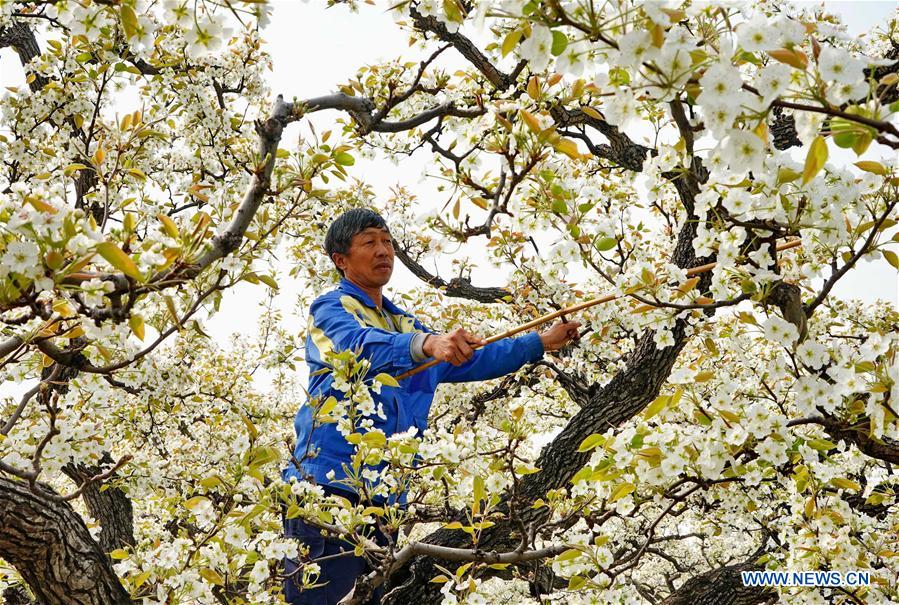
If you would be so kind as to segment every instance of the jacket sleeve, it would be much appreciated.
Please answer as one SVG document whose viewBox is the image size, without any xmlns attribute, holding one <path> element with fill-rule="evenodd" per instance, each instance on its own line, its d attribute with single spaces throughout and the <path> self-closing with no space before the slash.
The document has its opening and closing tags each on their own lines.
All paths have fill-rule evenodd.
<svg viewBox="0 0 899 605">
<path fill-rule="evenodd" d="M 411 353 L 411 343 L 417 332 L 399 333 L 362 325 L 356 317 L 345 309 L 337 298 L 327 296 L 317 299 L 312 305 L 310 311 L 310 327 L 313 339 L 324 362 L 325 353 L 322 349 L 329 348 L 336 352 L 361 350 L 360 357 L 369 360 L 371 373 L 395 373 L 407 370 L 414 364 Z"/>
<path fill-rule="evenodd" d="M 531 332 L 519 338 L 509 338 L 492 343 L 476 351 L 471 359 L 459 366 L 446 363 L 439 365 L 444 371 L 438 382 L 462 382 L 486 380 L 499 377 L 515 371 L 527 363 L 536 361 L 542 358 L 544 353 L 543 345 L 537 332 Z"/>
</svg>

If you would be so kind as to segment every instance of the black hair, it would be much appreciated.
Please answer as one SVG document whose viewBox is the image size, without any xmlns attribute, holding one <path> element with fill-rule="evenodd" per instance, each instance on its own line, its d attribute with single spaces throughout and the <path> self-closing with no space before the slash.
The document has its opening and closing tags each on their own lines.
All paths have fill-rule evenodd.
<svg viewBox="0 0 899 605">
<path fill-rule="evenodd" d="M 348 254 L 353 236 L 369 228 L 378 228 L 390 232 L 386 222 L 379 214 L 368 208 L 356 208 L 345 212 L 336 218 L 329 227 L 325 239 L 325 250 L 329 258 L 333 259 L 332 255 L 335 253 Z M 338 268 L 341 275 L 344 273 Z"/>
</svg>

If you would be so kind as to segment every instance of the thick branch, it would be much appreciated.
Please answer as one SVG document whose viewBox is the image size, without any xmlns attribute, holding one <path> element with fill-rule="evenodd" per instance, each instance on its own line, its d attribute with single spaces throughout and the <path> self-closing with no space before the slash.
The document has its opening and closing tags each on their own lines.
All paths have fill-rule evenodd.
<svg viewBox="0 0 899 605">
<path fill-rule="evenodd" d="M 74 603 L 89 605 L 127 604 L 132 603 L 112 568 L 111 561 L 92 538 L 82 519 L 70 505 L 48 496 L 54 495 L 49 488 L 38 484 L 38 489 L 32 491 L 27 484 L 0 477 L 0 557 L 12 564 L 30 586 L 38 602 L 47 605 L 67 605 Z"/>
<path fill-rule="evenodd" d="M 772 604 L 778 601 L 777 593 L 772 588 L 743 586 L 741 573 L 745 571 L 761 571 L 765 567 L 751 562 L 725 566 L 700 574 L 689 579 L 677 590 L 662 601 L 659 605 L 751 605 Z"/>
<path fill-rule="evenodd" d="M 499 302 L 511 295 L 508 291 L 501 288 L 491 287 L 474 287 L 468 279 L 461 277 L 453 278 L 448 282 L 437 276 L 432 274 L 410 257 L 408 253 L 399 243 L 395 243 L 395 254 L 407 268 L 417 277 L 430 285 L 440 289 L 448 296 L 469 299 L 487 303 Z"/>
<path fill-rule="evenodd" d="M 13 21 L 0 29 L 0 48 L 11 47 L 16 51 L 23 66 L 27 66 L 30 61 L 41 54 L 36 37 L 28 25 L 19 21 Z M 37 91 L 44 87 L 48 81 L 46 77 L 37 75 L 29 84 L 31 91 Z"/>
<path fill-rule="evenodd" d="M 558 126 L 565 127 L 570 127 L 582 125 L 588 125 L 597 130 L 608 140 L 608 144 L 591 146 L 590 150 L 594 155 L 613 162 L 624 168 L 638 172 L 642 170 L 643 162 L 651 151 L 650 149 L 633 141 L 616 127 L 603 120 L 588 115 L 579 109 L 570 109 L 560 106 L 555 106 L 550 109 L 550 113 Z"/>
<path fill-rule="evenodd" d="M 434 34 L 438 39 L 449 43 L 479 71 L 483 74 L 494 87 L 499 90 L 504 90 L 513 85 L 525 63 L 521 61 L 512 74 L 505 74 L 498 70 L 482 52 L 465 35 L 449 32 L 444 24 L 432 16 L 424 16 L 413 7 L 410 12 L 415 26 L 418 30 Z"/>
</svg>

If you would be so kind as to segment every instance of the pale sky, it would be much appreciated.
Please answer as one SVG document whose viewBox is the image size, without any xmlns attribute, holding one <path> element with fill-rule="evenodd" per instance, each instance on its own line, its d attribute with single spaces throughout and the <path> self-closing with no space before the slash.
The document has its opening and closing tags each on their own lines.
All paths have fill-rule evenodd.
<svg viewBox="0 0 899 605">
<path fill-rule="evenodd" d="M 275 0 L 273 19 L 263 34 L 273 61 L 269 82 L 273 93 L 301 99 L 331 93 L 354 74 L 360 65 L 374 63 L 401 55 L 410 60 L 420 61 L 423 57 L 408 47 L 408 36 L 396 26 L 391 16 L 382 9 L 360 4 L 360 13 L 352 13 L 341 5 L 325 10 L 323 2 L 302 2 L 295 0 Z M 386 193 L 391 186 L 401 184 L 418 193 L 420 201 L 443 205 L 445 197 L 435 197 L 432 184 L 422 182 L 422 175 L 432 157 L 427 151 L 420 151 L 397 167 L 385 160 L 369 161 L 358 159 L 350 173 L 371 183 L 379 193 Z M 883 298 L 899 305 L 899 278 L 885 260 L 863 264 L 840 282 L 834 293 L 839 296 L 869 300 Z M 261 298 L 264 288 L 239 286 L 225 294 L 220 314 L 208 322 L 207 327 L 212 334 L 226 335 L 236 331 L 252 333 L 256 325 L 246 320 L 247 314 Z M 884 21 L 895 10 L 896 2 L 825 2 L 826 8 L 843 16 L 851 35 L 857 35 Z M 282 288 L 276 303 L 287 312 L 286 319 L 299 331 L 303 325 L 306 309 L 297 309 L 295 292 L 284 276 L 279 278 Z M 8 48 L 0 51 L 0 87 L 23 85 L 23 73 L 16 54 Z M 472 275 L 475 285 L 503 285 L 502 274 L 489 267 L 481 267 Z M 398 261 L 390 290 L 403 289 L 420 284 Z M 337 112 L 321 112 L 308 117 L 319 133 L 333 127 Z M 464 61 L 450 49 L 440 58 L 446 66 L 465 66 Z M 293 146 L 302 126 L 292 125 L 285 132 L 282 145 Z M 480 242 L 468 249 L 477 258 Z M 869 153 L 865 159 L 877 159 Z M 838 158 L 832 150 L 832 159 Z"/>
</svg>

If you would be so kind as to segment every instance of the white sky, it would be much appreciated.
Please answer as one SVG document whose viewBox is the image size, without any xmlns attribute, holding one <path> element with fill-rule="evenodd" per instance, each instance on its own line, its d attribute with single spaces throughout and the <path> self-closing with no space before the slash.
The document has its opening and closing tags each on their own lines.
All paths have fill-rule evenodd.
<svg viewBox="0 0 899 605">
<path fill-rule="evenodd" d="M 302 99 L 330 93 L 353 76 L 359 66 L 400 56 L 419 62 L 423 57 L 408 47 L 408 36 L 396 26 L 392 18 L 382 7 L 361 6 L 359 13 L 352 13 L 342 6 L 324 10 L 324 2 L 301 2 L 297 0 L 273 0 L 273 19 L 263 34 L 274 63 L 269 82 L 273 93 Z M 421 177 L 431 157 L 427 151 L 420 151 L 397 167 L 385 160 L 369 161 L 358 159 L 350 173 L 372 184 L 377 192 L 386 194 L 391 186 L 402 184 L 418 194 L 421 201 L 442 205 L 447 198 L 433 195 L 433 185 L 423 183 Z M 839 296 L 872 300 L 880 297 L 899 305 L 899 277 L 884 260 L 862 264 L 841 281 L 833 293 Z M 207 323 L 208 331 L 223 337 L 233 332 L 253 333 L 256 327 L 247 317 L 257 315 L 256 304 L 261 298 L 264 288 L 246 285 L 226 293 L 220 314 Z M 884 21 L 897 7 L 893 1 L 870 2 L 825 2 L 826 10 L 842 14 L 851 35 L 857 35 Z M 294 325 L 297 332 L 303 327 L 306 310 L 296 308 L 296 295 L 284 277 L 280 277 L 282 289 L 277 298 L 277 305 L 286 311 L 285 320 Z M 23 73 L 16 54 L 8 48 L 0 52 L 0 87 L 22 85 Z M 502 275 L 492 268 L 483 267 L 473 273 L 475 285 L 503 285 Z M 398 261 L 390 290 L 405 289 L 419 283 Z M 319 133 L 333 127 L 337 112 L 323 112 L 309 116 Z M 459 55 L 450 50 L 444 53 L 444 65 L 465 65 Z M 285 133 L 282 144 L 292 146 L 301 127 L 293 125 Z M 865 159 L 876 159 L 878 154 L 869 151 Z M 15 385 L 15 391 L 24 390 L 28 385 Z M 832 150 L 832 160 L 842 160 Z M 855 162 L 854 155 L 845 158 Z M 265 378 L 259 386 L 265 388 Z"/>
</svg>

